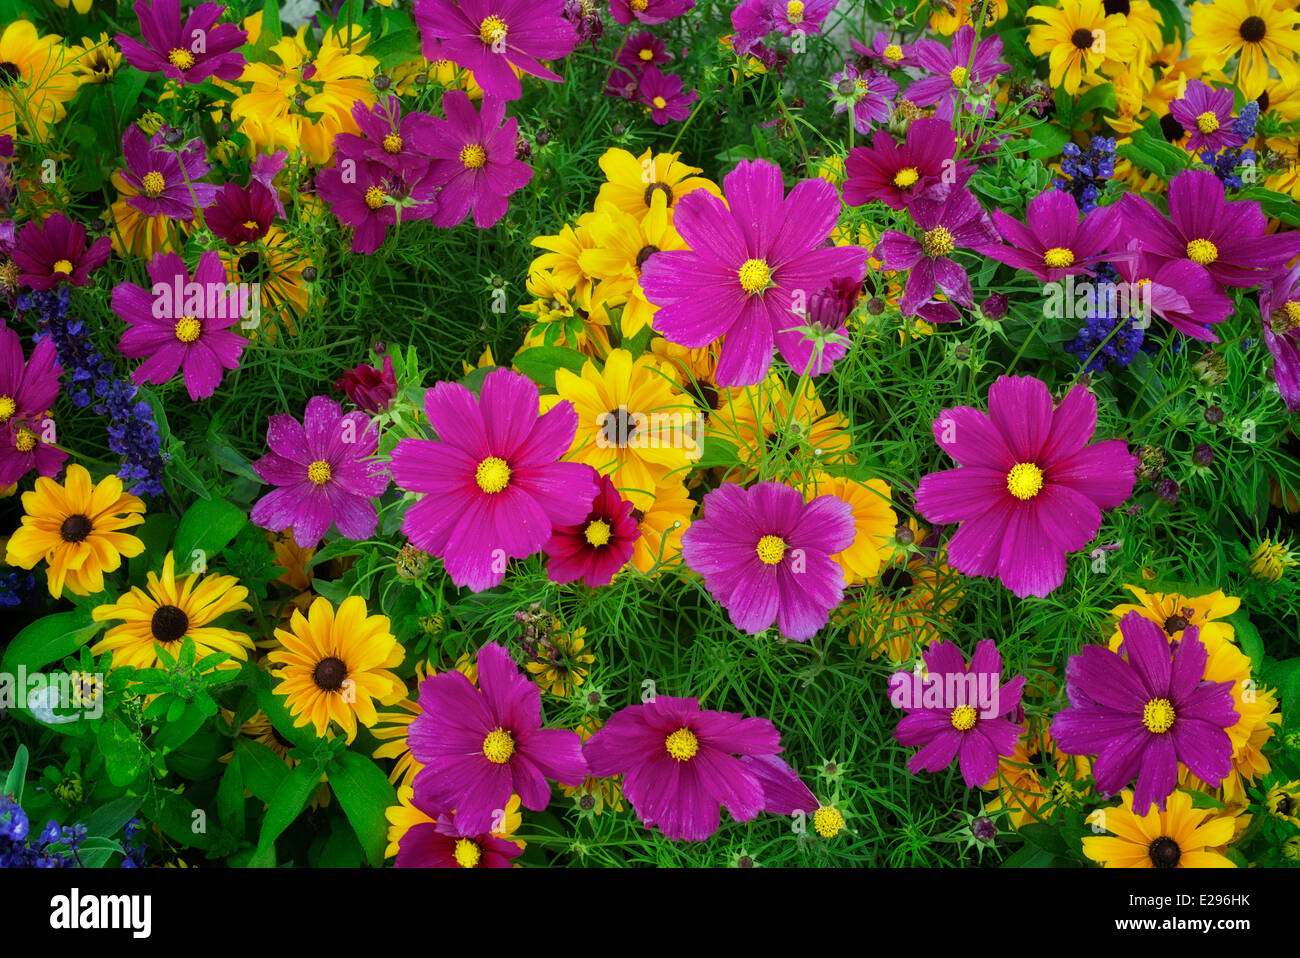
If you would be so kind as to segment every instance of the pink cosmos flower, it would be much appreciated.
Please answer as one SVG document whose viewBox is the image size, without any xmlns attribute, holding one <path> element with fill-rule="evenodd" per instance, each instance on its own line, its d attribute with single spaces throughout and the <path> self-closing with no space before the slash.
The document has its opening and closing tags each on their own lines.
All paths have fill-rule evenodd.
<svg viewBox="0 0 1300 958">
<path fill-rule="evenodd" d="M 378 250 L 385 240 L 388 227 L 397 224 L 399 213 L 404 221 L 433 218 L 438 208 L 430 166 L 397 169 L 369 160 L 354 161 L 343 158 L 344 162 L 354 164 L 347 168 L 353 175 L 345 175 L 343 167 L 335 166 L 321 170 L 315 177 L 316 192 L 330 207 L 332 213 L 344 224 L 354 228 L 351 247 L 354 252 L 369 254 Z"/>
<path fill-rule="evenodd" d="M 382 464 L 371 459 L 378 447 L 379 434 L 364 412 L 343 413 L 339 404 L 323 395 L 309 399 L 302 424 L 289 414 L 271 415 L 266 441 L 271 450 L 252 465 L 263 481 L 278 487 L 254 504 L 250 517 L 255 525 L 276 532 L 292 527 L 295 543 L 301 548 L 315 548 L 333 523 L 343 537 L 354 540 L 369 539 L 377 526 L 377 513 L 371 500 L 385 493 L 390 479 Z"/>
<path fill-rule="evenodd" d="M 399 488 L 425 495 L 407 511 L 401 528 L 415 546 L 442 558 L 454 584 L 480 591 L 502 582 L 507 559 L 529 556 L 541 549 L 557 526 L 573 526 L 585 519 L 598 490 L 587 465 L 559 461 L 567 452 L 577 428 L 577 414 L 566 400 L 540 417 L 538 387 L 520 373 L 503 368 L 487 374 L 478 398 L 462 385 L 442 381 L 426 393 L 425 409 L 438 440 L 402 439 L 393 450 L 391 467 Z"/>
<path fill-rule="evenodd" d="M 483 96 L 481 113 L 475 110 L 465 91 L 453 90 L 443 94 L 444 120 L 435 118 L 431 121 L 432 135 L 429 151 L 431 156 L 430 181 L 441 188 L 438 197 L 438 209 L 433 219 L 435 225 L 445 227 L 457 225 L 472 211 L 475 226 L 484 229 L 498 222 L 506 213 L 509 196 L 530 182 L 533 172 L 529 165 L 516 158 L 517 120 L 512 117 L 505 121 L 505 101 L 489 95 Z"/>
<path fill-rule="evenodd" d="M 934 642 L 923 655 L 927 675 L 922 683 L 913 672 L 897 672 L 890 679 L 891 700 L 901 701 L 907 713 L 893 735 L 903 746 L 923 746 L 907 763 L 909 772 L 944 770 L 957 758 L 965 786 L 974 789 L 987 783 L 997 770 L 999 756 L 1012 756 L 1021 731 L 1017 715 L 1026 677 L 1017 676 L 1005 685 L 1001 685 L 1002 661 L 993 641 L 980 640 L 968 667 L 956 644 L 944 641 Z M 930 700 L 918 691 L 934 681 L 939 705 L 922 704 Z"/>
<path fill-rule="evenodd" d="M 688 93 L 683 93 L 682 88 L 683 82 L 680 76 L 662 73 L 656 66 L 646 66 L 640 75 L 639 88 L 639 98 L 649 108 L 651 119 L 658 125 L 665 125 L 671 120 L 684 120 L 690 115 L 691 105 L 698 97 L 698 93 L 692 90 Z"/>
<path fill-rule="evenodd" d="M 563 17 L 564 0 L 416 0 L 414 13 L 424 44 L 424 54 L 429 60 L 448 59 L 471 71 L 486 95 L 509 100 L 518 99 L 523 91 L 513 67 L 538 78 L 558 82 L 563 78 L 540 64 L 542 60 L 559 60 L 569 55 L 579 43 L 575 26 Z"/>
<path fill-rule="evenodd" d="M 375 414 L 388 410 L 397 392 L 397 383 L 395 379 L 392 356 L 384 355 L 381 371 L 367 364 L 360 364 L 347 372 L 333 384 L 335 389 L 346 393 L 349 399 L 365 412 Z"/>
<path fill-rule="evenodd" d="M 623 775 L 623 792 L 646 827 L 658 827 L 667 838 L 702 842 L 716 832 L 720 825 L 723 805 L 737 822 L 750 821 L 765 809 L 766 796 L 759 776 L 735 756 L 763 756 L 781 752 L 778 732 L 770 721 L 717 711 L 701 710 L 697 699 L 660 695 L 646 704 L 627 707 L 614 714 L 584 745 L 583 750 L 592 775 L 600 777 Z"/>
<path fill-rule="evenodd" d="M 401 837 L 394 866 L 398 868 L 512 868 L 512 860 L 523 854 L 521 848 L 515 843 L 486 832 L 476 834 L 465 830 L 457 820 L 456 812 L 444 812 L 436 816 L 435 822 L 425 822 L 411 826 Z M 427 814 L 432 814 L 427 809 L 421 808 Z"/>
<path fill-rule="evenodd" d="M 233 246 L 254 242 L 267 234 L 277 215 L 277 197 L 262 183 L 254 179 L 247 187 L 241 187 L 234 183 L 227 183 L 217 192 L 213 203 L 204 212 L 204 221 L 213 233 Z"/>
<path fill-rule="evenodd" d="M 1113 261 L 1131 254 L 1114 250 L 1116 237 L 1123 222 L 1119 204 L 1094 209 L 1080 220 L 1077 202 L 1071 194 L 1055 189 L 1048 189 L 1033 198 L 1028 205 L 1025 224 L 1021 223 L 999 209 L 993 211 L 993 221 L 1006 244 L 982 246 L 980 252 L 1009 265 L 1029 272 L 1044 282 L 1055 282 L 1071 274 L 1092 274 L 1092 268 L 1104 260 Z"/>
<path fill-rule="evenodd" d="M 136 195 L 128 197 L 126 202 L 146 216 L 162 216 L 187 222 L 195 216 L 196 209 L 208 206 L 215 200 L 218 190 L 216 185 L 200 182 L 200 178 L 209 172 L 204 143 L 197 138 L 178 150 L 167 147 L 161 131 L 150 139 L 133 123 L 123 137 L 122 144 L 126 168 L 121 171 L 122 178 L 138 191 Z"/>
<path fill-rule="evenodd" d="M 610 8 L 613 18 L 624 27 L 636 21 L 649 25 L 661 24 L 681 16 L 695 7 L 695 0 L 610 0 Z"/>
<path fill-rule="evenodd" d="M 480 649 L 477 659 L 478 689 L 458 670 L 431 675 L 419 685 L 420 714 L 410 725 L 408 740 L 413 758 L 423 766 L 414 779 L 415 800 L 438 808 L 456 808 L 456 824 L 462 834 L 479 835 L 491 831 L 495 812 L 505 808 L 512 794 L 518 794 L 522 805 L 539 812 L 550 803 L 551 791 L 547 778 L 572 786 L 580 785 L 589 773 L 580 738 L 575 731 L 542 729 L 539 686 L 523 677 L 503 646 L 492 642 Z"/>
<path fill-rule="evenodd" d="M 734 626 L 755 634 L 777 623 L 783 636 L 802 641 L 814 636 L 844 596 L 843 570 L 829 557 L 850 546 L 855 536 L 850 506 L 834 495 L 822 495 L 807 503 L 796 489 L 776 483 L 763 481 L 748 489 L 729 482 L 704 496 L 703 513 L 682 536 L 682 554 L 689 568 L 701 574 L 711 595 L 726 609 Z"/>
<path fill-rule="evenodd" d="M 640 535 L 638 522 L 632 517 L 633 503 L 621 497 L 609 476 L 602 476 L 592 468 L 592 478 L 599 490 L 585 519 L 576 525 L 556 527 L 543 549 L 548 557 L 547 574 L 551 581 L 563 583 L 580 579 L 590 588 L 608 585 L 630 559 Z"/>
<path fill-rule="evenodd" d="M 391 96 L 369 108 L 363 101 L 356 101 L 351 112 L 361 134 L 338 133 L 333 141 L 340 156 L 356 160 L 366 159 L 398 171 L 413 164 L 417 167 L 427 166 L 435 143 L 436 131 L 433 118 L 429 113 L 418 112 L 402 114 L 400 98 Z M 421 179 L 418 174 L 410 177 L 414 180 Z"/>
<path fill-rule="evenodd" d="M 1064 582 L 1067 554 L 1091 542 L 1101 524 L 1101 510 L 1121 505 L 1133 491 L 1137 462 L 1121 439 L 1089 444 L 1096 428 L 1097 402 L 1084 386 L 1076 384 L 1054 410 L 1048 386 L 1033 377 L 1001 376 L 989 391 L 989 414 L 964 406 L 942 411 L 932 426 L 937 443 L 957 461 L 960 467 L 924 476 L 915 494 L 918 511 L 931 523 L 962 523 L 948 545 L 948 564 L 966 575 L 996 577 L 1018 597 L 1047 595 Z"/>
<path fill-rule="evenodd" d="M 238 290 L 227 297 L 227 275 L 219 254 L 213 250 L 202 253 L 192 279 L 203 292 L 190 303 L 184 289 L 192 280 L 183 260 L 176 253 L 157 253 L 146 269 L 155 287 L 161 284 L 168 290 L 160 296 L 127 281 L 115 287 L 111 299 L 113 311 L 128 324 L 118 346 L 125 357 L 147 359 L 131 376 L 134 383 L 167 383 L 181 370 L 190 399 L 199 400 L 213 395 L 223 376 L 223 369 L 236 369 L 247 340 L 229 329 L 248 312 L 248 291 Z M 185 310 L 190 305 L 198 306 L 191 313 Z"/>
<path fill-rule="evenodd" d="M 65 281 L 75 286 L 85 286 L 89 273 L 107 262 L 111 250 L 111 240 L 106 235 L 87 246 L 85 227 L 61 214 L 53 214 L 42 221 L 30 220 L 19 230 L 12 257 L 19 270 L 18 283 L 37 291 L 51 290 Z"/>
<path fill-rule="evenodd" d="M 46 442 L 40 441 L 44 419 L 59 393 L 59 378 L 62 373 L 54 340 L 49 335 L 36 344 L 30 357 L 25 359 L 19 334 L 0 321 L 0 486 L 10 486 L 34 467 L 42 477 L 56 475 L 69 454 Z"/>
<path fill-rule="evenodd" d="M 953 35 L 950 48 L 931 38 L 923 38 L 914 43 L 913 54 L 919 67 L 933 75 L 912 82 L 907 89 L 907 98 L 917 106 L 934 106 L 937 119 L 948 121 L 953 119 L 957 103 L 965 97 L 971 84 L 987 84 L 999 75 L 1012 69 L 1008 64 L 1000 62 L 1002 51 L 1001 37 L 987 37 L 977 44 L 974 26 L 966 24 Z M 988 115 L 996 110 L 992 103 L 982 108 L 967 96 L 963 104 L 967 111 Z"/>
<path fill-rule="evenodd" d="M 877 199 L 895 210 L 903 210 L 916 198 L 938 187 L 964 185 L 974 169 L 965 161 L 956 159 L 957 139 L 949 122 L 923 116 L 909 126 L 904 144 L 900 144 L 886 131 L 876 131 L 870 147 L 856 147 L 849 152 L 845 162 L 846 176 L 843 189 L 844 201 L 851 206 L 860 206 Z"/>
<path fill-rule="evenodd" d="M 200 3 L 181 24 L 181 0 L 139 0 L 133 7 L 140 24 L 144 44 L 121 32 L 116 35 L 114 41 L 130 64 L 146 72 L 160 72 L 183 85 L 200 83 L 211 76 L 226 81 L 237 81 L 244 68 L 244 56 L 237 51 L 247 39 L 247 32 L 233 24 L 217 24 L 227 8 L 221 2 Z"/>
<path fill-rule="evenodd" d="M 792 316 L 796 292 L 805 298 L 827 286 L 834 277 L 854 274 L 867 256 L 860 246 L 825 246 L 841 208 L 833 186 L 822 179 L 804 180 L 785 197 L 780 168 L 763 160 L 745 160 L 724 179 L 725 202 L 704 190 L 691 191 L 676 204 L 674 226 L 690 249 L 658 252 L 646 262 L 640 280 L 647 299 L 658 307 L 654 327 L 671 342 L 691 348 L 704 347 L 724 336 L 715 380 L 719 386 L 740 386 L 761 383 L 770 368 L 774 344 L 785 356 L 799 354 L 802 337 Z"/>
</svg>

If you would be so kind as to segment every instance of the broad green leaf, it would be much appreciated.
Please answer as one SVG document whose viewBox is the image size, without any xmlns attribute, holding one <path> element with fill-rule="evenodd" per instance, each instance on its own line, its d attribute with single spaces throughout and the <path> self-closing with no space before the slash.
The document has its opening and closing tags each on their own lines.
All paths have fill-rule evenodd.
<svg viewBox="0 0 1300 958">
<path fill-rule="evenodd" d="M 356 752 L 344 751 L 326 769 L 331 788 L 344 810 L 371 865 L 375 867 L 382 867 L 387 831 L 386 809 L 397 803 L 396 791 L 383 771 L 370 759 Z"/>
</svg>

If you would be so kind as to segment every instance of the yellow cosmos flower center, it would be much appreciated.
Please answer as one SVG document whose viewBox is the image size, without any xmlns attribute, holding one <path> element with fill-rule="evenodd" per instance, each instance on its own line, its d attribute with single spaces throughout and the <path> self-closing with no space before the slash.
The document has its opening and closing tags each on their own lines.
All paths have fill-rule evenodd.
<svg viewBox="0 0 1300 958">
<path fill-rule="evenodd" d="M 187 70 L 193 67 L 195 63 L 195 58 L 189 51 L 178 48 L 170 50 L 167 62 L 181 70 Z"/>
<path fill-rule="evenodd" d="M 486 152 L 482 146 L 478 144 L 471 144 L 462 149 L 459 156 L 460 160 L 465 168 L 470 169 L 477 169 L 483 167 L 487 159 Z"/>
<path fill-rule="evenodd" d="M 950 79 L 955 86 L 961 86 L 965 84 L 968 74 L 966 67 L 956 66 L 950 72 Z"/>
<path fill-rule="evenodd" d="M 142 186 L 146 194 L 151 198 L 156 197 L 164 191 L 166 184 L 164 177 L 159 171 L 149 171 L 142 179 Z"/>
<path fill-rule="evenodd" d="M 966 731 L 972 728 L 976 724 L 977 716 L 977 711 L 973 706 L 967 705 L 963 705 L 956 708 L 952 711 L 950 720 L 953 728 L 959 731 Z"/>
<path fill-rule="evenodd" d="M 332 470 L 328 463 L 322 460 L 318 460 L 311 463 L 308 468 L 307 474 L 309 479 L 318 486 L 327 483 L 332 478 Z"/>
<path fill-rule="evenodd" d="M 1018 499 L 1025 500 L 1033 498 L 1041 489 L 1043 485 L 1043 472 L 1038 466 L 1032 463 L 1018 463 L 1010 471 L 1007 478 L 1007 490 Z"/>
<path fill-rule="evenodd" d="M 1188 258 L 1197 263 L 1207 265 L 1215 262 L 1218 257 L 1217 246 L 1208 239 L 1198 238 L 1188 242 L 1186 249 Z"/>
<path fill-rule="evenodd" d="M 25 453 L 30 451 L 35 448 L 37 441 L 35 434 L 29 430 L 21 427 L 17 432 L 15 438 L 15 448 L 20 452 Z"/>
<path fill-rule="evenodd" d="M 1157 734 L 1167 732 L 1175 722 L 1175 712 L 1169 700 L 1161 698 L 1151 700 L 1145 705 L 1143 713 L 1143 723 L 1148 730 Z"/>
<path fill-rule="evenodd" d="M 483 492 L 491 494 L 499 493 L 507 487 L 511 474 L 511 470 L 505 461 L 497 457 L 488 457 L 481 461 L 476 469 L 475 478 L 476 483 Z"/>
<path fill-rule="evenodd" d="M 175 338 L 182 343 L 190 343 L 195 341 L 199 338 L 201 331 L 201 323 L 196 317 L 186 316 L 177 321 L 175 328 Z"/>
<path fill-rule="evenodd" d="M 400 135 L 396 133 L 389 133 L 382 139 L 382 146 L 385 152 L 392 154 L 396 154 L 401 152 L 403 145 L 403 141 Z"/>
<path fill-rule="evenodd" d="M 73 265 L 68 259 L 60 259 L 55 262 L 52 267 L 52 272 L 56 273 L 69 274 L 73 271 Z"/>
<path fill-rule="evenodd" d="M 653 98 L 652 103 L 655 107 L 659 109 L 663 109 L 666 105 L 666 101 L 662 96 L 657 96 Z"/>
<path fill-rule="evenodd" d="M 801 23 L 804 19 L 804 12 L 805 8 L 804 3 L 799 0 L 790 0 L 787 4 L 787 20 L 791 23 Z"/>
<path fill-rule="evenodd" d="M 908 167 L 898 171 L 893 178 L 894 185 L 899 188 L 907 188 L 915 184 L 919 179 L 919 171 L 913 167 Z"/>
<path fill-rule="evenodd" d="M 690 729 L 683 727 L 670 734 L 665 741 L 665 747 L 670 756 L 679 761 L 689 761 L 698 751 L 698 740 Z"/>
<path fill-rule="evenodd" d="M 385 205 L 387 197 L 385 191 L 381 188 L 377 186 L 372 186 L 365 191 L 364 200 L 369 209 L 376 210 Z"/>
<path fill-rule="evenodd" d="M 644 48 L 639 51 L 638 56 L 642 61 L 649 61 L 653 59 L 654 51 L 648 48 Z"/>
<path fill-rule="evenodd" d="M 247 220 L 241 224 L 243 228 L 254 231 L 258 230 L 260 228 L 258 222 L 251 220 Z"/>
<path fill-rule="evenodd" d="M 845 823 L 842 813 L 832 806 L 825 806 L 818 809 L 813 817 L 814 828 L 821 837 L 830 838 L 839 833 L 843 828 Z"/>
<path fill-rule="evenodd" d="M 1044 262 L 1047 267 L 1052 268 L 1064 268 L 1073 265 L 1075 258 L 1073 252 L 1069 249 L 1057 247 L 1047 250 L 1044 254 Z"/>
<path fill-rule="evenodd" d="M 743 289 L 748 293 L 753 294 L 761 291 L 769 285 L 770 279 L 770 267 L 763 259 L 747 259 L 739 269 L 739 278 Z"/>
<path fill-rule="evenodd" d="M 1216 132 L 1220 125 L 1218 118 L 1215 113 L 1208 111 L 1201 114 L 1196 118 L 1197 126 L 1200 132 L 1206 134 Z"/>
<path fill-rule="evenodd" d="M 456 843 L 454 849 L 454 858 L 459 866 L 465 868 L 475 868 L 481 860 L 481 850 L 477 843 L 467 838 L 459 838 Z"/>
<path fill-rule="evenodd" d="M 759 541 L 756 548 L 756 552 L 761 561 L 767 565 L 773 565 L 781 561 L 785 553 L 786 543 L 782 538 L 774 535 L 764 535 Z"/>
<path fill-rule="evenodd" d="M 497 41 L 504 41 L 508 33 L 506 24 L 502 18 L 491 14 L 480 23 L 480 40 L 486 44 L 492 44 Z"/>
<path fill-rule="evenodd" d="M 1273 322 L 1274 331 L 1280 333 L 1293 329 L 1300 328 L 1300 301 L 1292 300 L 1285 303 L 1279 310 L 1275 311 Z"/>
<path fill-rule="evenodd" d="M 900 46 L 896 44 L 888 44 L 884 51 L 884 57 L 892 61 L 900 61 L 903 57 L 903 53 Z"/>
<path fill-rule="evenodd" d="M 637 12 L 641 12 L 647 9 L 648 5 L 648 0 L 630 0 L 629 5 L 630 9 Z"/>
<path fill-rule="evenodd" d="M 587 542 L 594 547 L 602 546 L 608 543 L 611 537 L 611 527 L 604 520 L 598 519 L 589 523 L 585 530 L 585 537 Z"/>
<path fill-rule="evenodd" d="M 10 417 L 15 413 L 17 408 L 15 399 L 7 395 L 0 396 L 0 423 L 7 422 Z"/>
<path fill-rule="evenodd" d="M 954 242 L 951 232 L 942 226 L 938 226 L 925 232 L 922 239 L 923 247 L 930 256 L 946 256 L 954 250 Z"/>
<path fill-rule="evenodd" d="M 495 764 L 504 764 L 509 760 L 514 751 L 514 742 L 510 733 L 498 727 L 488 734 L 483 741 L 482 752 L 489 761 Z"/>
</svg>

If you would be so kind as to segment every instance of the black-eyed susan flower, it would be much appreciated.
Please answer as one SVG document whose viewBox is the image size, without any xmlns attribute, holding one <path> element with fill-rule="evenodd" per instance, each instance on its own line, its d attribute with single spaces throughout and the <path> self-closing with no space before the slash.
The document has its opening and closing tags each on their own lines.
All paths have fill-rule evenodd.
<svg viewBox="0 0 1300 958">
<path fill-rule="evenodd" d="M 1203 55 L 1210 69 L 1223 69 L 1234 56 L 1238 57 L 1236 84 L 1247 98 L 1258 97 L 1268 83 L 1270 65 L 1289 65 L 1300 51 L 1300 15 L 1290 5 L 1271 0 L 1218 0 L 1212 3 L 1199 3 L 1191 9 L 1191 39 L 1188 44 L 1188 52 L 1193 55 Z"/>
<path fill-rule="evenodd" d="M 1265 538 L 1250 556 L 1250 573 L 1262 581 L 1270 584 L 1278 582 L 1289 568 L 1296 566 L 1300 561 L 1288 547 L 1286 543 Z"/>
<path fill-rule="evenodd" d="M 1053 87 L 1063 87 L 1066 93 L 1074 96 L 1083 84 L 1091 85 L 1101 81 L 1100 72 L 1109 64 L 1120 65 L 1129 61 L 1135 53 L 1137 39 L 1120 12 L 1110 13 L 1110 4 L 1103 5 L 1102 0 L 1062 0 L 1059 7 L 1037 5 L 1028 9 L 1026 16 L 1040 22 L 1031 24 L 1028 41 L 1030 50 L 1036 55 L 1048 54 L 1050 68 L 1049 81 Z"/>
<path fill-rule="evenodd" d="M 684 196 L 700 188 L 720 198 L 721 191 L 717 184 L 698 175 L 702 170 L 679 161 L 679 153 L 652 154 L 649 148 L 638 157 L 625 150 L 612 148 L 601 157 L 599 164 L 608 179 L 598 192 L 597 203 L 606 202 L 639 219 L 648 216 L 652 210 L 654 193 L 664 193 L 670 221 L 677 202 Z"/>
<path fill-rule="evenodd" d="M 252 611 L 246 600 L 248 592 L 234 576 L 193 573 L 178 580 L 175 573 L 173 553 L 167 552 L 160 575 L 149 571 L 145 589 L 134 587 L 115 602 L 97 606 L 92 614 L 95 621 L 126 620 L 110 629 L 90 650 L 97 655 L 111 651 L 114 667 L 156 668 L 161 664 L 155 649 L 155 642 L 173 653 L 187 636 L 194 642 L 199 658 L 215 653 L 224 653 L 232 658 L 219 667 L 231 667 L 235 660 L 244 660 L 254 645 L 246 634 L 212 624 L 221 616 L 237 610 Z"/>
<path fill-rule="evenodd" d="M 683 484 L 674 483 L 656 488 L 653 503 L 646 509 L 633 508 L 632 517 L 637 523 L 639 534 L 630 563 L 641 572 L 656 572 L 679 565 L 681 560 L 681 536 L 688 529 L 697 503 L 691 498 Z"/>
<path fill-rule="evenodd" d="M 810 499 L 823 494 L 833 495 L 848 503 L 852 511 L 855 537 L 850 548 L 830 557 L 842 566 L 847 584 L 859 584 L 877 575 L 883 562 L 892 552 L 892 541 L 899 520 L 891 507 L 891 488 L 881 479 L 856 480 L 818 472 L 805 487 L 805 496 Z"/>
<path fill-rule="evenodd" d="M 37 478 L 34 490 L 21 496 L 25 513 L 21 527 L 7 540 L 6 563 L 29 570 L 41 561 L 47 562 L 47 582 L 52 595 L 59 598 L 65 589 L 77 595 L 94 595 L 104 590 L 104 573 L 119 569 L 123 557 L 131 558 L 144 552 L 144 543 L 136 536 L 125 531 L 144 522 L 145 506 L 141 499 L 124 491 L 120 478 L 111 475 L 93 484 L 88 471 L 79 464 L 68 466 L 64 485 L 45 477 Z"/>
<path fill-rule="evenodd" d="M 45 141 L 52 125 L 62 120 L 66 113 L 66 103 L 76 95 L 80 85 L 74 71 L 79 51 L 63 46 L 58 35 L 40 36 L 35 26 L 28 20 L 18 20 L 5 26 L 0 38 L 0 135 L 17 133 L 21 127 L 37 140 Z"/>
<path fill-rule="evenodd" d="M 326 598 L 316 598 L 305 617 L 295 609 L 288 630 L 275 629 L 275 636 L 282 646 L 267 655 L 281 680 L 273 692 L 285 696 L 296 727 L 312 724 L 318 737 L 325 737 L 332 721 L 345 731 L 349 743 L 355 739 L 358 723 L 370 727 L 378 720 L 374 704 L 393 705 L 407 694 L 405 685 L 390 669 L 401 663 L 405 653 L 391 632 L 387 616 L 368 615 L 364 598 L 349 595 L 336 610 Z"/>
<path fill-rule="evenodd" d="M 1279 782 L 1273 785 L 1266 794 L 1264 804 L 1269 815 L 1276 819 L 1288 822 L 1296 827 L 1300 827 L 1300 779 L 1286 782 Z"/>
<path fill-rule="evenodd" d="M 1228 868 L 1237 866 L 1219 850 L 1233 838 L 1234 826 L 1231 820 L 1214 817 L 1211 810 L 1194 808 L 1190 794 L 1180 790 L 1170 794 L 1165 812 L 1152 809 L 1147 815 L 1137 816 L 1132 810 L 1133 792 L 1124 790 L 1120 806 L 1096 810 L 1087 819 L 1094 827 L 1113 833 L 1082 838 L 1083 855 L 1107 867 L 1132 868 Z"/>
<path fill-rule="evenodd" d="M 584 652 L 586 631 L 585 627 L 579 627 L 568 632 L 559 631 L 539 641 L 537 652 L 533 659 L 524 663 L 526 669 L 542 691 L 559 698 L 568 699 L 583 683 L 596 656 L 590 652 Z"/>
</svg>

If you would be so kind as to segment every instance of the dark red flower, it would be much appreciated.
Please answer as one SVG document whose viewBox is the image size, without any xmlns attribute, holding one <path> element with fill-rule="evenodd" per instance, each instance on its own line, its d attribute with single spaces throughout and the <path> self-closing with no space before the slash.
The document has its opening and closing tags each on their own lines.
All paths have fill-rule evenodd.
<svg viewBox="0 0 1300 958">
<path fill-rule="evenodd" d="M 556 526 L 543 550 L 549 558 L 548 577 L 555 582 L 568 582 L 581 579 L 591 588 L 607 585 L 629 560 L 639 535 L 638 522 L 632 518 L 633 503 L 623 499 L 608 476 L 597 476 L 593 468 L 592 473 L 599 489 L 587 518 L 575 526 Z"/>
<path fill-rule="evenodd" d="M 384 356 L 382 372 L 367 364 L 360 364 L 334 383 L 334 388 L 347 394 L 348 398 L 362 410 L 372 414 L 387 411 L 397 392 L 397 388 L 391 356 Z"/>
<path fill-rule="evenodd" d="M 255 180 L 246 187 L 240 187 L 233 183 L 228 183 L 218 191 L 215 202 L 204 210 L 206 224 L 216 235 L 232 245 L 236 246 L 252 242 L 266 235 L 276 216 L 275 196 L 263 183 Z"/>
<path fill-rule="evenodd" d="M 13 258 L 20 270 L 18 281 L 36 291 L 50 290 L 65 281 L 77 286 L 85 285 L 89 272 L 103 265 L 110 255 L 110 239 L 104 236 L 86 247 L 87 232 L 82 225 L 60 214 L 54 214 L 42 222 L 28 221 L 19 232 Z"/>
</svg>

